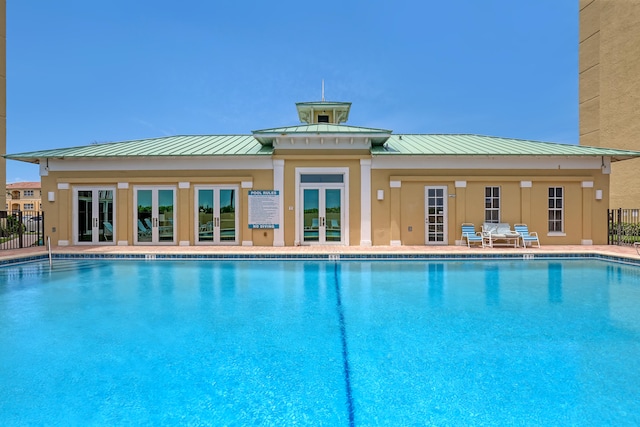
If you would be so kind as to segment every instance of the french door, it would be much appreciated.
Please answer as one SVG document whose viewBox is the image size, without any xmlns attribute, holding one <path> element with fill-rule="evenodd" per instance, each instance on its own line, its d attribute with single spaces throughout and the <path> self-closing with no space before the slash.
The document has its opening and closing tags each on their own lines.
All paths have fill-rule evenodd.
<svg viewBox="0 0 640 427">
<path fill-rule="evenodd" d="M 236 212 L 238 188 L 234 186 L 195 186 L 196 200 L 195 212 L 196 214 L 195 223 L 197 227 L 196 234 L 196 243 L 201 244 L 228 244 L 232 245 L 238 243 L 238 217 Z"/>
<path fill-rule="evenodd" d="M 113 244 L 115 237 L 114 208 L 114 200 L 115 188 L 111 187 L 75 187 L 73 195 L 74 201 L 73 224 L 75 244 Z"/>
<path fill-rule="evenodd" d="M 427 186 L 425 189 L 425 244 L 430 245 L 444 245 L 448 244 L 447 225 L 447 186 Z"/>
<path fill-rule="evenodd" d="M 344 199 L 343 188 L 329 185 L 315 185 L 311 186 L 301 186 L 302 214 L 301 221 L 303 225 L 302 228 L 301 244 L 342 244 L 344 239 L 344 234 L 345 230 L 343 229 L 344 219 L 343 211 Z"/>
<path fill-rule="evenodd" d="M 138 186 L 134 188 L 134 204 L 136 208 L 134 212 L 134 243 L 139 244 L 175 244 L 176 240 L 175 225 L 175 213 L 176 191 L 174 187 L 144 186 Z"/>
</svg>

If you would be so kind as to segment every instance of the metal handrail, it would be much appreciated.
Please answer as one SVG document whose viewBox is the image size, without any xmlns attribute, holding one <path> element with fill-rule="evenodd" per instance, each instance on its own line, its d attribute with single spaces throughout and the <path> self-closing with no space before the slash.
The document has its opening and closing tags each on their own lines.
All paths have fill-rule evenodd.
<svg viewBox="0 0 640 427">
<path fill-rule="evenodd" d="M 52 266 L 52 254 L 50 240 L 50 236 L 47 236 L 48 255 L 49 259 L 49 264 L 51 268 Z"/>
</svg>

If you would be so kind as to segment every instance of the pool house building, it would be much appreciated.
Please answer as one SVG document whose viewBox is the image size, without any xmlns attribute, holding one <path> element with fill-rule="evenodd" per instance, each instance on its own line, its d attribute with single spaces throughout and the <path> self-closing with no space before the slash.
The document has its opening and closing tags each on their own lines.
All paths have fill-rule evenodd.
<svg viewBox="0 0 640 427">
<path fill-rule="evenodd" d="M 233 245 L 258 246 L 339 245 L 451 245 L 461 243 L 461 223 L 473 223 L 479 228 L 483 222 L 526 223 L 531 231 L 537 231 L 542 245 L 606 244 L 611 163 L 639 157 L 640 152 L 465 134 L 396 134 L 391 130 L 347 125 L 351 103 L 320 101 L 296 103 L 299 125 L 257 130 L 245 135 L 174 136 L 10 154 L 9 159 L 39 164 L 42 187 L 42 203 L 46 216 L 45 233 L 56 245 Z"/>
</svg>

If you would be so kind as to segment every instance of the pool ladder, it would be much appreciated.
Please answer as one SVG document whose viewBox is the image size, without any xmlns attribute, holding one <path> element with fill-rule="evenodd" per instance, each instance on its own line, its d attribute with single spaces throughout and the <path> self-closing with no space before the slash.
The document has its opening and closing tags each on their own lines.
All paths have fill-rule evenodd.
<svg viewBox="0 0 640 427">
<path fill-rule="evenodd" d="M 51 249 L 50 236 L 47 236 L 47 240 L 48 252 L 49 264 L 51 268 L 52 266 L 52 253 Z"/>
</svg>

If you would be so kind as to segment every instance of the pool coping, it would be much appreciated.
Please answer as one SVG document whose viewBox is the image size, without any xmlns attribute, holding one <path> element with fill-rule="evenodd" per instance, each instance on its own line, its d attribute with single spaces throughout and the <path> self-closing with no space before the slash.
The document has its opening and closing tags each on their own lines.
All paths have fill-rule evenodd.
<svg viewBox="0 0 640 427">
<path fill-rule="evenodd" d="M 596 259 L 640 266 L 640 257 L 632 247 L 606 246 L 594 247 L 570 246 L 528 249 L 518 248 L 494 250 L 478 249 L 457 246 L 423 247 L 344 247 L 336 246 L 280 248 L 266 247 L 139 247 L 126 247 L 85 246 L 81 247 L 58 247 L 51 251 L 52 261 L 78 259 L 131 260 L 261 260 L 316 260 L 337 261 L 402 260 L 454 261 L 459 260 L 541 260 Z M 30 248 L 24 250 L 0 255 L 0 266 L 5 266 L 49 259 L 49 253 L 42 248 Z"/>
</svg>

